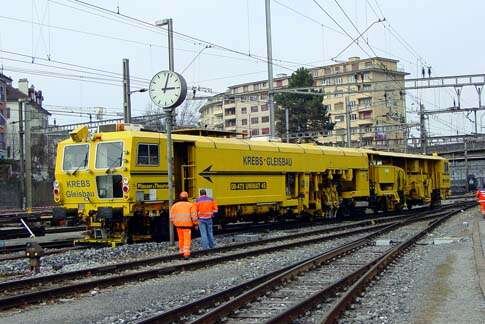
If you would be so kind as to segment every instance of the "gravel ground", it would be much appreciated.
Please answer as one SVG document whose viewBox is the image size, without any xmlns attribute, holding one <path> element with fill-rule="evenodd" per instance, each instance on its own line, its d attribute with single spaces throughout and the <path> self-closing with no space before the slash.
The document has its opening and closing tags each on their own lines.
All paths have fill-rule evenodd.
<svg viewBox="0 0 485 324">
<path fill-rule="evenodd" d="M 341 244 L 365 235 L 361 234 L 359 236 L 311 245 L 300 248 L 234 261 L 204 269 L 196 270 L 137 283 L 130 284 L 110 289 L 97 290 L 74 298 L 64 299 L 47 307 L 35 306 L 23 311 L 9 312 L 0 317 L 0 322 L 11 323 L 25 323 L 34 321 L 38 323 L 62 323 L 66 322 L 87 323 L 120 323 L 131 322 L 159 311 L 164 311 L 180 305 L 225 289 L 279 268 L 294 263 Z M 414 232 L 413 226 L 409 226 L 410 231 L 403 231 L 409 233 Z"/>
<path fill-rule="evenodd" d="M 68 251 L 64 253 L 49 255 L 42 258 L 42 264 L 41 271 L 37 276 L 47 275 L 47 274 L 71 271 L 121 262 L 129 260 L 172 254 L 176 252 L 176 248 L 172 247 L 166 242 L 158 243 L 151 242 L 115 247 L 97 248 Z M 305 227 L 299 229 L 281 230 L 269 232 L 249 233 L 240 233 L 220 235 L 216 236 L 216 242 L 219 247 L 237 242 L 256 240 L 282 236 L 302 231 L 306 231 L 329 228 L 344 225 L 342 224 L 321 225 L 317 226 Z M 20 259 L 18 260 L 0 261 L 0 281 L 12 279 L 12 277 L 19 278 L 26 276 L 30 276 L 28 259 Z M 200 238 L 195 238 L 192 242 L 192 251 L 201 249 Z"/>
<path fill-rule="evenodd" d="M 454 217 L 419 243 L 424 244 L 417 246 L 401 258 L 397 264 L 389 268 L 377 283 L 366 291 L 365 298 L 360 299 L 351 312 L 347 312 L 341 323 L 361 323 L 365 322 L 384 323 L 485 323 L 485 301 L 482 296 L 478 283 L 475 267 L 471 234 L 473 217 L 477 214 L 477 209 L 473 208 Z M 441 238 L 452 238 L 456 240 L 452 243 L 431 245 L 432 240 Z"/>
<path fill-rule="evenodd" d="M 348 238 L 328 242 L 324 242 L 300 248 L 233 261 L 203 269 L 181 273 L 113 288 L 96 291 L 70 299 L 66 299 L 48 306 L 35 306 L 23 311 L 19 310 L 2 314 L 0 318 L 1 323 L 64 323 L 68 322 L 81 323 L 119 323 L 132 322 L 142 317 L 148 316 L 156 311 L 165 311 L 188 302 L 223 290 L 266 273 L 299 261 L 334 247 L 352 239 Z"/>
</svg>

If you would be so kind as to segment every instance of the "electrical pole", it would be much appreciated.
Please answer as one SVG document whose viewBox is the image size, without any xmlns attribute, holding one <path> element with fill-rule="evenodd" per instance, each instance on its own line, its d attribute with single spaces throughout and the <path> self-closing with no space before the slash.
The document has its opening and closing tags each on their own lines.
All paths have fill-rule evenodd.
<svg viewBox="0 0 485 324">
<path fill-rule="evenodd" d="M 351 109 L 348 96 L 345 97 L 346 115 L 346 145 L 347 147 L 351 147 Z"/>
<path fill-rule="evenodd" d="M 124 60 L 123 58 L 123 89 L 124 99 L 123 103 L 124 113 L 124 123 L 127 124 L 131 123 L 131 105 L 130 86 L 129 65 L 129 60 L 125 58 Z"/>
<path fill-rule="evenodd" d="M 478 94 L 478 100 L 479 104 L 478 107 L 479 109 L 482 108 L 481 99 L 481 95 L 482 87 L 478 86 L 475 86 Z M 474 114 L 475 130 L 475 135 L 479 134 L 478 133 L 477 115 L 477 110 L 474 110 Z"/>
<path fill-rule="evenodd" d="M 274 138 L 275 132 L 274 110 L 273 95 L 274 97 L 273 88 L 273 72 L 272 51 L 271 28 L 271 21 L 270 0 L 265 0 L 266 27 L 267 54 L 268 74 L 268 104 L 270 124 L 270 139 Z"/>
<path fill-rule="evenodd" d="M 25 118 L 25 193 L 26 201 L 25 208 L 30 211 L 32 207 L 32 152 L 31 129 L 31 105 L 24 105 L 25 113 L 24 120 Z"/>
<path fill-rule="evenodd" d="M 420 113 L 419 111 L 420 117 L 420 133 L 421 149 L 423 154 L 426 154 L 427 152 L 427 138 L 425 124 L 425 119 L 424 106 L 421 102 L 420 104 Z"/>
<path fill-rule="evenodd" d="M 18 122 L 19 126 L 19 140 L 20 162 L 19 170 L 20 176 L 20 193 L 21 199 L 20 203 L 23 210 L 26 206 L 25 199 L 25 183 L 24 178 L 25 180 L 24 169 L 24 127 L 23 112 L 24 100 L 19 99 L 18 103 L 19 107 L 19 118 Z"/>
<path fill-rule="evenodd" d="M 172 133 L 173 113 L 173 108 L 164 109 L 165 114 L 167 143 L 167 165 L 168 181 L 169 214 L 174 201 L 174 170 L 173 172 L 174 166 Z M 169 19 L 164 19 L 155 23 L 155 25 L 159 27 L 167 25 L 168 33 L 168 45 L 169 67 L 169 71 L 174 71 L 174 54 L 173 31 L 173 21 L 170 17 Z M 169 239 L 170 245 L 175 245 L 174 236 L 174 228 L 172 223 L 169 218 Z"/>
<path fill-rule="evenodd" d="M 465 137 L 464 140 L 464 154 L 465 172 L 466 189 L 466 193 L 470 191 L 469 182 L 468 175 L 469 177 L 468 157 L 467 139 Z"/>
<path fill-rule="evenodd" d="M 289 127 L 289 110 L 286 106 L 285 109 L 285 119 L 286 135 L 286 142 L 288 143 L 290 142 Z"/>
</svg>

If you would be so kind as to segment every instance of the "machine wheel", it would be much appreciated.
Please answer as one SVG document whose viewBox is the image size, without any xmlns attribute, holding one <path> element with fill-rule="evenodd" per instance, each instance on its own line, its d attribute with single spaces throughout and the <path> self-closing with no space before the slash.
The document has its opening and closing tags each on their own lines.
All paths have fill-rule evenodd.
<svg viewBox="0 0 485 324">
<path fill-rule="evenodd" d="M 413 205 L 412 201 L 409 201 L 409 199 L 406 203 L 408 211 L 409 210 L 411 210 L 413 206 Z"/>
</svg>

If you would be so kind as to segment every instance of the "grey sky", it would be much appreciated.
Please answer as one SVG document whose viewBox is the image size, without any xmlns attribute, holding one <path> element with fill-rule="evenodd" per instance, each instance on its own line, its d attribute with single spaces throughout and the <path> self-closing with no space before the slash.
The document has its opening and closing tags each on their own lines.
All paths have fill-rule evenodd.
<svg viewBox="0 0 485 324">
<path fill-rule="evenodd" d="M 155 73 L 167 67 L 166 35 L 132 26 L 133 22 L 97 12 L 68 0 L 1 0 L 0 23 L 0 50 L 20 53 L 65 62 L 121 73 L 121 59 L 129 57 L 132 76 L 148 79 Z M 483 43 L 479 26 L 485 10 L 485 1 L 406 1 L 376 0 L 388 22 L 372 26 L 367 36 L 377 55 L 400 59 L 402 68 L 412 74 L 416 74 L 416 56 L 399 43 L 389 30 L 389 23 L 433 68 L 433 76 L 484 72 Z M 264 0 L 239 0 L 171 1 L 85 0 L 90 3 L 114 10 L 119 6 L 120 12 L 152 23 L 159 18 L 172 17 L 176 31 L 247 53 L 266 56 Z M 310 0 L 272 0 L 273 49 L 275 58 L 298 63 L 274 62 L 291 69 L 275 66 L 275 73 L 289 73 L 304 63 L 313 66 L 325 64 L 349 43 L 349 37 L 334 31 L 340 29 Z M 52 68 L 60 65 L 36 59 L 35 63 L 46 64 L 50 67 L 30 63 L 32 59 L 0 52 L 0 62 L 5 68 L 4 73 L 16 80 L 26 76 L 38 88 L 43 89 L 48 105 L 87 106 L 104 106 L 110 108 L 109 112 L 121 111 L 122 89 L 118 86 L 62 79 L 32 74 L 44 71 L 75 75 L 86 73 Z M 189 84 L 207 87 L 220 91 L 232 84 L 266 78 L 266 63 L 251 58 L 214 48 L 207 48 L 184 73 Z M 347 13 L 361 31 L 377 18 L 368 3 L 381 15 L 375 0 L 339 0 Z M 204 46 L 176 37 L 175 66 L 181 72 Z M 456 117 L 442 115 L 439 122 L 431 119 L 433 133 L 446 133 L 473 129 L 471 124 L 458 121 Z M 422 94 L 428 107 L 435 105 L 450 106 L 453 100 L 449 91 L 430 90 Z M 353 36 L 357 33 L 332 0 L 318 0 L 320 4 Z M 143 113 L 150 100 L 145 93 L 133 95 L 134 116 Z M 477 106 L 475 89 L 464 90 L 462 106 Z M 356 45 L 338 58 L 345 59 L 351 56 L 366 56 Z M 58 123 L 81 121 L 87 118 L 56 116 Z M 312 19 L 305 18 L 280 5 L 287 5 Z M 93 35 L 95 34 L 128 40 L 122 41 Z M 142 86 L 141 80 L 131 86 L 133 90 Z M 408 97 L 408 108 L 413 111 L 412 98 Z M 63 30 L 54 27 L 74 29 L 85 33 Z M 90 79 L 89 81 L 108 82 L 112 81 Z M 91 75 L 105 80 L 106 76 Z M 329 27 L 321 27 L 317 22 Z M 22 63 L 11 59 L 26 61 Z"/>
</svg>

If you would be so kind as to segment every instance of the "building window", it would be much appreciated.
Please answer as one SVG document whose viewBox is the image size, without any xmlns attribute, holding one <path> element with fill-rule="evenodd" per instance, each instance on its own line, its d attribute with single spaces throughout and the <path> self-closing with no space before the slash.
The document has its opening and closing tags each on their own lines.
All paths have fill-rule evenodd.
<svg viewBox="0 0 485 324">
<path fill-rule="evenodd" d="M 241 108 L 241 114 L 247 114 L 247 109 L 248 108 L 245 107 Z"/>
<path fill-rule="evenodd" d="M 318 70 L 314 70 L 316 71 L 312 71 L 312 76 L 314 77 L 318 77 Z"/>
<path fill-rule="evenodd" d="M 254 113 L 258 112 L 258 106 L 251 106 L 251 112 Z"/>
<path fill-rule="evenodd" d="M 251 131 L 251 135 L 259 135 L 259 129 L 252 129 Z"/>
<path fill-rule="evenodd" d="M 137 164 L 140 165 L 159 165 L 159 148 L 158 144 L 139 144 L 138 147 L 138 151 Z"/>
<path fill-rule="evenodd" d="M 351 120 L 356 120 L 357 119 L 357 115 L 355 114 L 351 114 Z"/>
<path fill-rule="evenodd" d="M 265 135 L 269 134 L 269 128 L 262 128 L 261 131 L 262 134 Z"/>
<path fill-rule="evenodd" d="M 267 100 L 267 95 L 268 94 L 264 93 L 262 95 L 261 93 L 260 99 L 263 100 Z"/>
<path fill-rule="evenodd" d="M 259 120 L 259 118 L 257 117 L 252 117 L 251 120 L 251 124 L 258 124 Z"/>
<path fill-rule="evenodd" d="M 225 123 L 225 127 L 235 127 L 236 125 L 236 119 L 229 119 L 231 120 L 226 120 Z"/>
<path fill-rule="evenodd" d="M 336 73 L 340 72 L 340 66 L 336 66 L 335 65 L 334 70 Z"/>
<path fill-rule="evenodd" d="M 331 68 L 328 67 L 324 69 L 325 74 L 331 74 Z"/>
<path fill-rule="evenodd" d="M 334 110 L 343 110 L 343 103 L 341 102 L 334 104 Z"/>
<path fill-rule="evenodd" d="M 225 111 L 225 115 L 235 115 L 236 113 L 235 108 L 226 108 Z"/>
<path fill-rule="evenodd" d="M 276 83 L 276 87 L 282 87 L 283 85 L 283 80 L 277 80 Z"/>
<path fill-rule="evenodd" d="M 2 86 L 0 86 L 0 101 L 3 101 L 1 102 L 5 101 L 5 96 L 4 87 Z"/>
<path fill-rule="evenodd" d="M 370 97 L 365 97 L 367 98 L 362 98 L 358 99 L 359 106 L 371 106 L 372 104 L 372 98 Z"/>
<path fill-rule="evenodd" d="M 247 126 L 247 119 L 242 119 L 241 121 L 241 125 L 245 126 L 246 124 Z"/>
<path fill-rule="evenodd" d="M 334 119 L 335 122 L 342 122 L 346 119 L 345 118 L 342 114 L 342 116 L 338 115 L 340 116 L 335 116 Z"/>
<path fill-rule="evenodd" d="M 268 111 L 268 107 L 267 104 L 263 104 L 262 106 L 261 104 L 261 111 Z"/>
<path fill-rule="evenodd" d="M 269 116 L 263 116 L 261 119 L 261 123 L 265 123 L 269 122 Z"/>
<path fill-rule="evenodd" d="M 248 86 L 246 85 L 247 86 L 243 86 L 243 92 L 248 92 Z"/>
<path fill-rule="evenodd" d="M 254 84 L 253 86 L 253 90 L 259 90 L 259 84 Z"/>
</svg>

